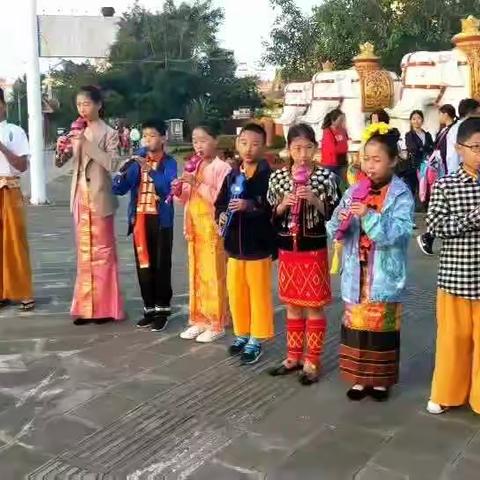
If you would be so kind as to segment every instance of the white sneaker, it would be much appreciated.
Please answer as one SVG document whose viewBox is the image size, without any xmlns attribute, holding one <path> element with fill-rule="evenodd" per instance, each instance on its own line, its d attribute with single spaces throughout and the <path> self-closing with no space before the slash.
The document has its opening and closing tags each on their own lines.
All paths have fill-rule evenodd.
<svg viewBox="0 0 480 480">
<path fill-rule="evenodd" d="M 225 336 L 225 331 L 221 330 L 223 331 L 216 332 L 212 330 L 208 329 L 205 331 L 196 338 L 196 341 L 200 343 L 210 343 L 215 341 Z"/>
<path fill-rule="evenodd" d="M 426 408 L 429 413 L 432 414 L 437 415 L 445 413 L 447 409 L 438 404 L 435 403 L 430 400 L 428 403 Z"/>
<path fill-rule="evenodd" d="M 189 327 L 180 334 L 180 338 L 188 340 L 192 340 L 196 338 L 206 330 L 205 328 L 193 325 Z"/>
</svg>

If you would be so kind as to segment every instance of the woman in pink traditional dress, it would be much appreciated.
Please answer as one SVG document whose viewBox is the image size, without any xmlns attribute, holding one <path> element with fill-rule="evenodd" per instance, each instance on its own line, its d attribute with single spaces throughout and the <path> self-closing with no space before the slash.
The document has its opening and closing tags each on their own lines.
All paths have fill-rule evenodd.
<svg viewBox="0 0 480 480">
<path fill-rule="evenodd" d="M 123 301 L 119 288 L 118 267 L 114 228 L 114 213 L 118 203 L 112 192 L 111 170 L 115 167 L 119 142 L 118 133 L 102 120 L 103 100 L 99 89 L 93 86 L 81 87 L 77 97 L 77 108 L 80 116 L 85 122 L 85 128 L 72 130 L 68 137 L 61 137 L 57 144 L 56 165 L 61 166 L 72 158 L 73 162 L 73 171 L 70 204 L 74 219 L 77 251 L 77 275 L 71 311 L 75 325 L 84 325 L 90 323 L 103 323 L 124 318 Z"/>
</svg>

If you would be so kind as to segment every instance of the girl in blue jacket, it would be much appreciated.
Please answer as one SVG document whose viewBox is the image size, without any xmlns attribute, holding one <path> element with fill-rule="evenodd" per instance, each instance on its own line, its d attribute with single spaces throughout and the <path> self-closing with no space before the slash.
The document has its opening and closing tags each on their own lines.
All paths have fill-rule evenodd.
<svg viewBox="0 0 480 480">
<path fill-rule="evenodd" d="M 342 324 L 340 356 L 340 368 L 342 376 L 352 385 L 346 396 L 356 402 L 369 395 L 377 401 L 388 400 L 390 387 L 397 383 L 399 370 L 401 303 L 401 295 L 405 287 L 407 250 L 413 227 L 413 217 L 414 201 L 407 185 L 394 174 L 398 149 L 398 132 L 383 124 L 375 124 L 365 132 L 365 153 L 362 163 L 362 169 L 370 181 L 369 193 L 363 201 L 354 200 L 356 186 L 351 187 L 345 194 L 327 226 L 329 234 L 334 237 L 345 219 L 352 219 L 344 237 L 341 287 L 345 308 Z"/>
</svg>

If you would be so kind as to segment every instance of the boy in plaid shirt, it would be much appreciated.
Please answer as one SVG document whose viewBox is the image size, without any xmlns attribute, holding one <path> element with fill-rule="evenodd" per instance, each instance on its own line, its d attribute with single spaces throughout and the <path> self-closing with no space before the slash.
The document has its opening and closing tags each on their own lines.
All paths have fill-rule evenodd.
<svg viewBox="0 0 480 480">
<path fill-rule="evenodd" d="M 443 241 L 438 275 L 437 312 L 437 336 L 435 370 L 433 377 L 431 396 L 427 409 L 430 413 L 437 414 L 445 412 L 450 407 L 463 405 L 468 402 L 474 411 L 480 415 L 480 175 L 480 117 L 470 117 L 461 124 L 458 132 L 456 148 L 463 162 L 459 170 L 440 179 L 435 184 L 427 216 L 428 230 Z"/>
</svg>

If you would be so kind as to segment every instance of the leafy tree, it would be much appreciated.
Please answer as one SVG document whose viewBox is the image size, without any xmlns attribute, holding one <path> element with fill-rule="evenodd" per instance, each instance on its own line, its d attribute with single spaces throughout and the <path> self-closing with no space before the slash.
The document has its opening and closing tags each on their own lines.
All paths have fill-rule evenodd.
<svg viewBox="0 0 480 480">
<path fill-rule="evenodd" d="M 283 67 L 283 76 L 288 80 L 307 80 L 318 69 L 321 62 L 328 59 L 335 62 L 337 68 L 349 68 L 352 64 L 352 59 L 358 51 L 359 43 L 370 41 L 374 43 L 385 67 L 391 70 L 399 70 L 401 59 L 408 52 L 420 50 L 431 50 L 435 51 L 452 48 L 451 38 L 460 29 L 460 19 L 470 14 L 478 13 L 480 9 L 480 0 L 327 0 L 315 7 L 310 15 L 304 15 L 297 7 L 294 0 L 270 0 L 279 13 L 271 34 L 271 40 L 266 46 L 265 61 Z"/>
<path fill-rule="evenodd" d="M 182 3 L 178 6 L 171 0 L 167 0 L 161 12 L 154 13 L 146 10 L 137 3 L 123 15 L 116 41 L 111 50 L 108 69 L 99 72 L 89 64 L 78 65 L 64 61 L 62 68 L 51 73 L 57 85 L 56 91 L 63 108 L 57 116 L 58 121 L 75 116 L 73 105 L 74 93 L 82 83 L 93 83 L 102 86 L 107 95 L 107 115 L 136 121 L 153 116 L 159 116 L 165 118 L 184 117 L 193 99 L 207 98 L 211 108 L 206 109 L 205 114 L 216 119 L 230 116 L 233 109 L 242 106 L 255 107 L 262 103 L 253 79 L 240 79 L 235 77 L 236 65 L 233 52 L 220 48 L 217 39 L 218 28 L 223 20 L 223 10 L 212 7 L 212 0 L 197 0 L 191 4 Z"/>
</svg>

